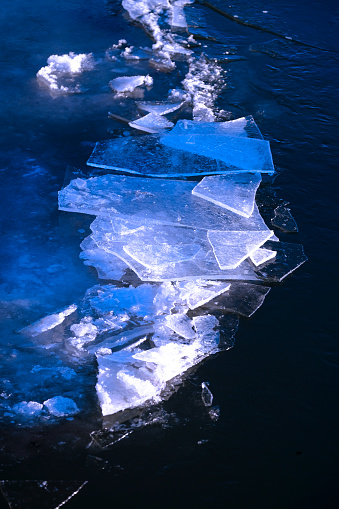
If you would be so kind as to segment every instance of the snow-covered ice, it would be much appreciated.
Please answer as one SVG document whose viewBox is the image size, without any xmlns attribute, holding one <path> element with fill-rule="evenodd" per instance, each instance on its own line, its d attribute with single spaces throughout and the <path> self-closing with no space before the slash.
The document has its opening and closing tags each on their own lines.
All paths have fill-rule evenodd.
<svg viewBox="0 0 339 509">
<path fill-rule="evenodd" d="M 119 77 L 114 79 L 109 82 L 109 84 L 113 91 L 118 93 L 133 92 L 136 87 L 145 86 L 151 86 L 153 83 L 153 78 L 148 75 L 144 76 L 137 75 L 139 76 L 135 76 Z"/>
</svg>

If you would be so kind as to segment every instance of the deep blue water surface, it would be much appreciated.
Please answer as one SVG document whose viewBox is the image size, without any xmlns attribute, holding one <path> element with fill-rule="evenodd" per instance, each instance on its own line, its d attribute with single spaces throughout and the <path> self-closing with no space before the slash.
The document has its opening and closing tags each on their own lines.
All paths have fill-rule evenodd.
<svg viewBox="0 0 339 509">
<path fill-rule="evenodd" d="M 246 60 L 227 64 L 227 85 L 217 104 L 237 117 L 252 113 L 266 139 L 270 141 L 275 165 L 282 171 L 275 182 L 278 196 L 288 201 L 299 228 L 299 234 L 281 234 L 281 240 L 303 243 L 309 261 L 270 293 L 263 306 L 251 319 L 241 321 L 234 348 L 204 363 L 179 392 L 182 423 L 169 428 L 143 429 L 102 456 L 109 466 L 106 470 L 91 470 L 86 463 L 86 451 L 76 448 L 97 424 L 92 416 L 47 429 L 31 430 L 3 425 L 0 445 L 3 457 L 1 479 L 90 479 L 88 486 L 66 507 L 106 507 L 123 504 L 127 507 L 203 507 L 307 509 L 338 507 L 338 425 L 338 150 L 339 12 L 333 1 L 290 0 L 282 6 L 271 0 L 233 0 L 229 2 L 213 0 L 218 6 L 255 24 L 286 35 L 322 49 L 299 45 L 233 22 L 198 4 L 186 8 L 209 35 L 236 49 Z M 81 235 L 73 224 L 75 235 L 69 235 L 70 223 L 57 210 L 57 191 L 61 188 L 67 166 L 84 166 L 93 142 L 110 136 L 107 130 L 121 127 L 107 118 L 107 110 L 128 116 L 129 104 L 114 102 L 104 73 L 89 84 L 87 94 L 53 98 L 34 76 L 52 54 L 93 52 L 96 58 L 104 57 L 105 50 L 122 38 L 135 45 L 150 45 L 147 35 L 121 14 L 110 16 L 104 0 L 2 0 L 0 15 L 0 29 L 2 36 L 0 85 L 1 137 L 0 153 L 1 197 L 1 352 L 4 370 L 0 377 L 5 381 L 9 352 L 16 347 L 12 363 L 20 362 L 20 343 L 14 330 L 77 299 L 97 281 L 94 271 L 84 267 L 78 258 Z M 213 423 L 194 410 L 195 388 L 207 379 L 221 412 L 219 421 Z M 156 83 L 146 98 L 161 100 L 183 77 L 151 72 Z M 58 443 L 67 442 L 67 448 L 60 455 Z M 185 420 L 185 412 L 192 406 L 189 419 Z M 179 69 L 185 75 L 185 63 Z"/>
</svg>

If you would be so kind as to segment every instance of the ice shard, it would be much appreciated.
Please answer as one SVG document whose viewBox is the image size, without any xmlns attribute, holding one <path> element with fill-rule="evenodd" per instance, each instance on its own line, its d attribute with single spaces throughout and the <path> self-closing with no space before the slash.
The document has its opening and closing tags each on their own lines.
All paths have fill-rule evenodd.
<svg viewBox="0 0 339 509">
<path fill-rule="evenodd" d="M 65 319 L 65 318 L 73 313 L 77 310 L 77 305 L 73 304 L 59 312 L 47 316 L 20 330 L 20 332 L 29 335 L 33 337 L 54 328 L 62 323 Z"/>
<path fill-rule="evenodd" d="M 154 113 L 150 113 L 134 121 L 129 122 L 130 127 L 135 128 L 139 130 L 151 133 L 159 133 L 165 129 L 173 127 L 174 124 L 166 119 L 166 118 L 160 115 Z"/>
<path fill-rule="evenodd" d="M 113 257 L 105 251 L 99 249 L 91 237 L 87 237 L 80 245 L 82 251 L 79 256 L 84 260 L 84 264 L 90 266 L 94 267 L 97 271 L 99 279 L 118 280 L 124 276 L 128 267 L 122 260 L 117 257 Z"/>
<path fill-rule="evenodd" d="M 276 256 L 274 260 L 265 264 L 263 267 L 259 267 L 256 271 L 257 275 L 269 281 L 276 282 L 280 282 L 300 266 L 307 260 L 307 256 L 304 253 L 302 244 L 296 244 L 281 242 L 276 242 L 271 240 L 266 242 L 264 246 L 265 248 L 276 252 Z"/>
<path fill-rule="evenodd" d="M 153 113 L 156 115 L 165 115 L 173 112 L 179 110 L 183 106 L 184 102 L 163 102 L 141 101 L 137 101 L 136 104 L 138 108 L 149 113 Z"/>
<path fill-rule="evenodd" d="M 135 222 L 192 227 L 203 229 L 228 230 L 254 230 L 259 231 L 268 229 L 261 216 L 256 205 L 250 217 L 246 218 L 213 204 L 192 194 L 193 189 L 197 183 L 178 180 L 170 180 L 139 178 L 116 175 L 106 175 L 87 179 L 75 179 L 67 186 L 59 192 L 59 209 L 71 212 L 78 212 L 100 216 L 108 216 L 113 219 L 128 219 Z M 162 232 L 158 230 L 159 236 Z"/>
<path fill-rule="evenodd" d="M 271 220 L 272 225 L 285 232 L 289 232 L 290 233 L 294 232 L 298 232 L 298 227 L 296 222 L 292 215 L 290 210 L 287 206 L 287 204 L 276 207 L 274 211 L 274 216 Z"/>
<path fill-rule="evenodd" d="M 198 280 L 196 281 L 186 281 L 176 282 L 175 287 L 179 292 L 178 300 L 187 302 L 189 308 L 192 310 L 202 306 L 222 294 L 228 291 L 231 285 L 227 283 L 219 281 Z"/>
<path fill-rule="evenodd" d="M 276 251 L 272 251 L 261 247 L 255 251 L 250 255 L 250 258 L 252 262 L 255 266 L 259 266 L 273 259 L 277 255 Z"/>
<path fill-rule="evenodd" d="M 200 183 L 192 190 L 192 194 L 220 206 L 230 210 L 235 213 L 248 218 L 253 213 L 255 201 L 255 195 L 261 181 L 261 173 L 242 173 L 240 174 L 220 175 L 204 177 Z"/>
<path fill-rule="evenodd" d="M 215 157 L 213 145 L 206 142 L 211 149 L 208 157 L 187 150 L 188 144 L 181 144 L 186 150 L 180 150 L 178 137 L 169 133 L 172 137 L 170 142 L 173 147 L 159 142 L 159 135 L 131 136 L 127 138 L 117 138 L 98 142 L 87 162 L 89 166 L 126 172 L 139 175 L 166 178 L 177 177 L 222 174 L 237 171 L 269 173 L 273 173 L 274 169 L 267 151 L 266 141 L 249 138 L 228 137 L 229 140 L 234 140 L 234 150 L 227 163 Z M 240 143 L 250 143 L 259 144 L 258 151 L 264 149 L 267 165 L 259 154 L 241 151 Z M 215 137 L 212 133 L 209 138 L 213 141 Z M 238 165 L 243 159 L 245 164 Z M 200 143 L 196 138 L 196 146 Z M 241 140 L 238 146 L 237 139 Z"/>
<path fill-rule="evenodd" d="M 118 93 L 133 92 L 136 87 L 143 86 L 151 86 L 153 83 L 153 79 L 149 75 L 143 76 L 137 75 L 139 76 L 133 76 L 119 77 L 114 79 L 109 82 L 109 84 L 113 91 Z"/>
<path fill-rule="evenodd" d="M 232 231 L 224 232 L 213 230 L 209 230 L 207 234 L 208 239 L 212 247 L 220 268 L 224 270 L 229 269 L 234 269 L 237 267 L 271 237 L 274 232 L 269 230 L 267 231 Z"/>
<path fill-rule="evenodd" d="M 263 140 L 263 136 L 253 118 L 251 115 L 244 117 L 224 122 L 203 122 L 184 119 L 185 120 L 179 120 L 171 131 L 171 135 L 181 136 L 182 135 L 186 136 L 197 135 L 205 135 L 205 134 L 217 136 L 229 136 L 245 138 L 255 138 L 259 140 Z"/>
</svg>

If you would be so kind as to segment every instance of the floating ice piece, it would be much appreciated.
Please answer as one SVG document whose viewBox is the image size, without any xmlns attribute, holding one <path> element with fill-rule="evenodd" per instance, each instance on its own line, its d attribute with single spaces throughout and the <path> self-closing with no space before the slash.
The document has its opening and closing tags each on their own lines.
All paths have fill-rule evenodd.
<svg viewBox="0 0 339 509">
<path fill-rule="evenodd" d="M 140 136 L 107 140 L 97 143 L 87 163 L 90 166 L 148 176 L 167 178 L 176 177 L 221 174 L 237 171 L 269 173 L 275 172 L 272 164 L 264 164 L 264 160 L 250 158 L 250 153 L 241 153 L 238 159 L 235 152 L 227 163 L 219 159 L 213 159 L 213 150 L 209 157 L 177 148 L 172 136 L 173 148 L 160 143 L 158 134 Z M 263 141 L 249 138 L 239 138 L 243 143 L 268 143 Z M 244 160 L 243 166 L 237 162 Z M 237 138 L 230 137 L 227 139 L 238 140 Z M 253 151 L 251 156 L 256 157 Z M 210 135 L 211 140 L 215 137 Z"/>
<path fill-rule="evenodd" d="M 38 79 L 48 85 L 51 91 L 58 93 L 76 93 L 81 91 L 79 85 L 80 84 L 75 84 L 74 77 L 84 71 L 93 69 L 94 65 L 93 54 L 77 54 L 70 52 L 69 54 L 59 55 L 52 55 L 47 59 L 48 65 L 40 69 L 37 74 Z"/>
<path fill-rule="evenodd" d="M 192 190 L 192 194 L 225 208 L 230 210 L 235 213 L 248 218 L 253 213 L 255 200 L 255 195 L 261 181 L 261 173 L 240 173 L 242 174 L 219 175 L 206 177 Z"/>
<path fill-rule="evenodd" d="M 264 247 L 268 249 L 276 252 L 276 256 L 273 262 L 267 263 L 261 268 L 257 269 L 256 272 L 259 276 L 273 282 L 280 282 L 300 266 L 308 259 L 303 250 L 303 245 L 297 244 L 271 241 L 271 240 L 265 243 Z"/>
<path fill-rule="evenodd" d="M 175 287 L 179 292 L 179 301 L 185 300 L 191 310 L 195 309 L 207 303 L 223 293 L 229 290 L 231 285 L 228 283 L 204 280 L 196 281 L 184 281 L 175 283 Z"/>
<path fill-rule="evenodd" d="M 148 325 L 148 326 L 135 327 L 134 329 L 130 330 L 114 335 L 113 335 L 97 344 L 89 346 L 86 350 L 91 353 L 97 353 L 101 354 L 103 349 L 107 349 L 111 354 L 113 349 L 119 351 L 125 348 L 139 344 L 139 339 L 145 340 L 147 335 L 155 332 L 152 326 Z M 119 361 L 120 363 L 123 357 L 119 356 Z M 129 354 L 128 360 L 130 360 L 130 352 Z M 115 358 L 117 359 L 117 355 Z"/>
<path fill-rule="evenodd" d="M 229 230 L 259 230 L 269 231 L 255 204 L 252 215 L 248 218 L 233 213 L 198 197 L 192 195 L 192 191 L 195 186 L 195 182 L 175 180 L 149 179 L 115 175 L 105 175 L 86 179 L 75 179 L 67 186 L 59 192 L 59 209 L 71 212 L 77 212 L 110 217 L 115 223 L 113 227 L 117 228 L 117 220 L 129 220 L 133 223 L 140 222 L 134 226 L 144 238 L 143 231 L 147 232 L 142 224 L 153 228 L 152 223 L 156 224 L 195 227 L 202 229 Z M 131 226 L 121 221 L 121 228 L 125 226 L 125 234 L 129 233 Z M 159 239 L 169 231 L 164 229 L 164 234 L 158 229 Z M 158 240 L 153 244 L 162 242 Z"/>
<path fill-rule="evenodd" d="M 48 330 L 52 329 L 63 322 L 65 318 L 77 310 L 77 305 L 73 304 L 57 313 L 53 314 L 47 316 L 20 330 L 21 333 L 28 334 L 33 337 L 37 336 L 42 333 Z"/>
<path fill-rule="evenodd" d="M 153 78 L 148 75 L 146 76 L 141 76 L 140 75 L 136 76 L 120 77 L 114 79 L 109 82 L 109 84 L 113 91 L 120 93 L 129 92 L 133 92 L 135 88 L 143 85 L 147 86 L 151 86 L 153 83 Z"/>
<path fill-rule="evenodd" d="M 36 416 L 40 414 L 43 408 L 43 405 L 37 402 L 33 401 L 25 402 L 27 401 L 23 401 L 19 403 L 15 405 L 14 405 L 12 409 L 15 413 L 27 418 L 35 417 Z"/>
<path fill-rule="evenodd" d="M 176 2 L 172 5 L 171 10 L 170 23 L 172 27 L 183 28 L 187 28 L 187 23 L 183 7 L 179 5 L 178 6 Z"/>
<path fill-rule="evenodd" d="M 118 280 L 123 277 L 128 267 L 123 261 L 116 257 L 113 257 L 104 251 L 97 248 L 97 246 L 91 237 L 87 237 L 80 245 L 82 251 L 79 256 L 83 260 L 85 265 L 92 266 L 97 270 L 99 279 Z"/>
<path fill-rule="evenodd" d="M 276 227 L 285 232 L 298 232 L 298 227 L 296 222 L 291 213 L 290 209 L 286 205 L 281 205 L 277 207 L 274 211 L 274 216 L 271 220 L 272 225 Z"/>
<path fill-rule="evenodd" d="M 54 397 L 44 401 L 44 405 L 53 416 L 60 417 L 71 416 L 79 412 L 79 410 L 75 402 L 71 399 L 67 397 L 59 396 Z"/>
<path fill-rule="evenodd" d="M 274 232 L 269 230 L 267 231 L 236 231 L 222 232 L 214 230 L 209 230 L 207 234 L 208 239 L 211 244 L 218 263 L 221 269 L 234 269 L 243 261 L 247 258 L 271 237 Z"/>
<path fill-rule="evenodd" d="M 170 133 L 172 135 L 205 135 L 205 134 L 222 136 L 223 135 L 229 136 L 255 138 L 263 141 L 263 137 L 252 115 L 249 116 L 243 117 L 237 119 L 224 122 L 201 122 L 184 119 L 178 121 Z"/>
<path fill-rule="evenodd" d="M 137 104 L 138 108 L 144 111 L 158 115 L 165 115 L 173 112 L 181 108 L 184 102 L 177 102 L 179 103 L 171 102 L 157 102 L 145 101 L 143 102 L 139 101 L 135 104 Z"/>
<path fill-rule="evenodd" d="M 271 260 L 275 257 L 277 253 L 274 251 L 269 250 L 264 248 L 260 248 L 254 252 L 250 255 L 250 258 L 252 262 L 255 266 L 259 266 Z"/>
<path fill-rule="evenodd" d="M 270 287 L 257 284 L 253 284 L 244 282 L 232 282 L 231 286 L 228 292 L 226 292 L 205 305 L 206 309 L 221 310 L 230 312 L 239 315 L 248 317 L 252 316 L 263 303 L 266 296 L 270 292 Z"/>
<path fill-rule="evenodd" d="M 201 387 L 202 387 L 202 391 L 201 395 L 203 403 L 206 406 L 211 406 L 213 402 L 213 395 L 208 386 L 209 385 L 208 382 L 202 382 Z"/>
<path fill-rule="evenodd" d="M 274 168 L 269 143 L 268 141 L 242 136 L 231 136 L 220 134 L 177 134 L 170 132 L 161 136 L 161 141 L 165 146 L 186 151 L 195 154 L 222 161 L 229 166 L 248 172 L 257 172 L 274 173 Z"/>
<path fill-rule="evenodd" d="M 195 337 L 195 333 L 193 330 L 193 321 L 184 313 L 180 313 L 176 314 L 168 315 L 165 318 L 165 322 L 166 326 L 170 328 L 180 336 L 186 339 L 192 339 Z"/>
<path fill-rule="evenodd" d="M 137 129 L 147 132 L 152 133 L 159 133 L 164 129 L 173 127 L 174 124 L 162 116 L 154 113 L 150 113 L 142 117 L 129 123 L 130 126 Z"/>
</svg>

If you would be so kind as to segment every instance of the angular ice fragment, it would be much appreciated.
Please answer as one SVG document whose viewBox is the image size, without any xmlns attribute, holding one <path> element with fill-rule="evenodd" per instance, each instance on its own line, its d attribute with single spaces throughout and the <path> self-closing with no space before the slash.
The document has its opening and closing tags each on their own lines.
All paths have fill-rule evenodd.
<svg viewBox="0 0 339 509">
<path fill-rule="evenodd" d="M 59 396 L 54 397 L 44 401 L 44 405 L 48 410 L 51 414 L 58 417 L 71 416 L 79 412 L 79 410 L 75 402 L 71 399 L 67 397 Z"/>
<path fill-rule="evenodd" d="M 142 233 L 142 223 L 150 225 L 152 223 L 221 230 L 268 230 L 256 206 L 250 218 L 243 217 L 192 195 L 192 191 L 195 186 L 195 182 L 175 180 L 149 179 L 115 175 L 105 175 L 86 179 L 73 179 L 67 187 L 59 191 L 59 209 L 71 212 L 78 212 L 111 217 L 112 221 L 128 219 L 134 222 L 140 221 L 138 232 Z M 159 236 L 155 243 L 160 242 L 160 238 L 166 234 L 165 228 L 163 233 L 158 229 Z"/>
<path fill-rule="evenodd" d="M 112 353 L 112 349 L 118 351 L 127 347 L 131 346 L 135 346 L 140 341 L 138 341 L 141 337 L 145 341 L 146 336 L 154 331 L 152 326 L 148 325 L 148 326 L 135 327 L 134 329 L 125 331 L 121 333 L 113 335 L 97 344 L 89 346 L 86 350 L 91 353 L 97 353 L 102 354 L 102 350 L 105 349 L 109 350 L 109 353 Z M 121 357 L 119 357 L 119 361 L 121 362 Z"/>
<path fill-rule="evenodd" d="M 244 117 L 224 122 L 201 122 L 184 119 L 177 122 L 175 126 L 171 131 L 170 134 L 177 135 L 216 135 L 220 136 L 222 135 L 238 137 L 256 138 L 263 141 L 263 137 L 252 115 Z"/>
<path fill-rule="evenodd" d="M 73 304 L 57 313 L 53 314 L 47 316 L 20 330 L 21 333 L 28 334 L 33 337 L 37 336 L 42 333 L 48 330 L 52 329 L 63 322 L 65 318 L 77 310 L 77 305 Z"/>
<path fill-rule="evenodd" d="M 274 168 L 269 143 L 268 141 L 258 139 L 239 136 L 232 136 L 221 134 L 183 134 L 177 135 L 171 132 L 161 136 L 161 142 L 167 147 L 178 149 L 224 162 L 226 165 L 231 166 L 243 171 L 252 172 L 259 172 L 274 173 Z"/>
<path fill-rule="evenodd" d="M 296 244 L 280 242 L 269 241 L 265 243 L 265 248 L 276 251 L 276 258 L 270 263 L 265 264 L 262 268 L 260 268 L 255 271 L 257 275 L 264 278 L 269 281 L 280 282 L 300 266 L 308 259 L 303 250 L 303 246 L 300 244 Z"/>
<path fill-rule="evenodd" d="M 235 150 L 227 163 L 213 156 L 214 148 L 210 145 L 211 151 L 208 157 L 186 150 L 189 145 L 184 143 L 186 149 L 180 151 L 178 137 L 172 135 L 171 143 L 173 148 L 161 143 L 158 135 L 154 135 L 134 136 L 103 141 L 97 143 L 87 163 L 90 166 L 148 176 L 167 178 L 176 177 L 221 174 L 237 171 L 269 173 L 273 173 L 274 169 L 271 163 L 265 164 L 265 158 L 261 160 L 256 150 L 249 152 L 243 152 L 239 144 L 244 143 L 262 143 L 267 148 L 265 141 L 253 139 L 228 137 L 229 140 L 234 140 L 235 148 L 241 150 L 238 155 Z M 199 144 L 205 145 L 196 139 L 195 148 Z M 215 135 L 209 135 L 213 141 Z M 239 164 L 242 160 L 244 164 Z M 253 156 L 253 161 L 250 156 Z"/>
<path fill-rule="evenodd" d="M 98 249 L 96 244 L 91 237 L 87 237 L 80 245 L 82 251 L 79 256 L 83 260 L 85 265 L 91 266 L 95 267 L 98 273 L 98 279 L 119 280 L 124 275 L 128 266 L 119 258 L 102 250 Z"/>
<path fill-rule="evenodd" d="M 167 128 L 173 127 L 174 124 L 162 116 L 154 113 L 150 113 L 142 117 L 129 123 L 130 126 L 137 129 L 147 132 L 152 133 L 158 133 Z"/>
<path fill-rule="evenodd" d="M 220 268 L 224 270 L 236 268 L 239 264 L 247 258 L 271 237 L 274 232 L 269 230 L 267 231 L 236 231 L 222 232 L 214 230 L 209 230 L 207 234 L 208 239 L 211 244 Z"/>
<path fill-rule="evenodd" d="M 119 77 L 114 79 L 109 82 L 109 84 L 113 91 L 120 93 L 129 92 L 133 92 L 135 88 L 143 85 L 147 86 L 151 86 L 153 83 L 153 79 L 149 75 L 145 76 L 137 75 L 139 76 L 135 76 Z"/>
<path fill-rule="evenodd" d="M 277 207 L 274 211 L 274 216 L 271 220 L 272 225 L 276 227 L 285 232 L 298 232 L 298 227 L 296 222 L 291 213 L 290 209 L 286 205 L 281 205 Z"/>
<path fill-rule="evenodd" d="M 209 176 L 204 178 L 192 191 L 193 195 L 198 196 L 217 205 L 228 209 L 235 213 L 248 218 L 253 213 L 255 200 L 255 195 L 261 181 L 261 173 L 240 173 L 236 174 Z"/>
<path fill-rule="evenodd" d="M 248 317 L 252 316 L 255 312 L 262 304 L 266 296 L 270 292 L 270 287 L 261 285 L 242 282 L 232 282 L 229 291 L 221 295 L 206 305 L 206 309 L 221 310 L 230 312 L 239 315 Z"/>
<path fill-rule="evenodd" d="M 206 406 L 211 406 L 213 402 L 213 395 L 208 386 L 209 385 L 208 382 L 202 382 L 201 386 L 202 388 L 202 393 L 201 393 L 203 404 Z"/>
<path fill-rule="evenodd" d="M 181 108 L 184 103 L 182 102 L 174 103 L 176 102 L 159 102 L 145 101 L 143 102 L 139 101 L 135 103 L 137 104 L 138 108 L 149 113 L 153 113 L 156 115 L 165 115 L 173 112 Z"/>
<path fill-rule="evenodd" d="M 165 325 L 171 329 L 179 335 L 186 339 L 192 339 L 195 337 L 195 333 L 193 330 L 193 323 L 191 319 L 184 313 L 176 314 L 170 314 L 165 317 Z"/>
<path fill-rule="evenodd" d="M 185 28 L 187 28 L 187 23 L 183 7 L 181 6 L 176 5 L 176 3 L 174 3 L 171 8 L 172 13 L 171 11 L 170 23 L 172 27 Z"/>
<path fill-rule="evenodd" d="M 199 280 L 197 281 L 184 281 L 175 283 L 175 288 L 179 290 L 179 296 L 178 298 L 180 301 L 185 300 L 191 310 L 195 309 L 205 304 L 225 292 L 228 291 L 231 285 L 228 283 L 204 280 Z"/>
<path fill-rule="evenodd" d="M 259 266 L 276 257 L 276 253 L 277 255 L 276 251 L 272 251 L 261 247 L 250 255 L 250 258 L 252 262 L 255 266 Z"/>
<path fill-rule="evenodd" d="M 181 241 L 179 245 L 158 242 L 160 243 L 148 245 L 144 243 L 144 238 L 129 241 L 123 248 L 126 253 L 138 262 L 148 268 L 153 269 L 157 267 L 190 260 L 195 257 L 201 249 L 201 245 L 197 243 L 189 244 L 190 243 L 183 244 Z"/>
</svg>

